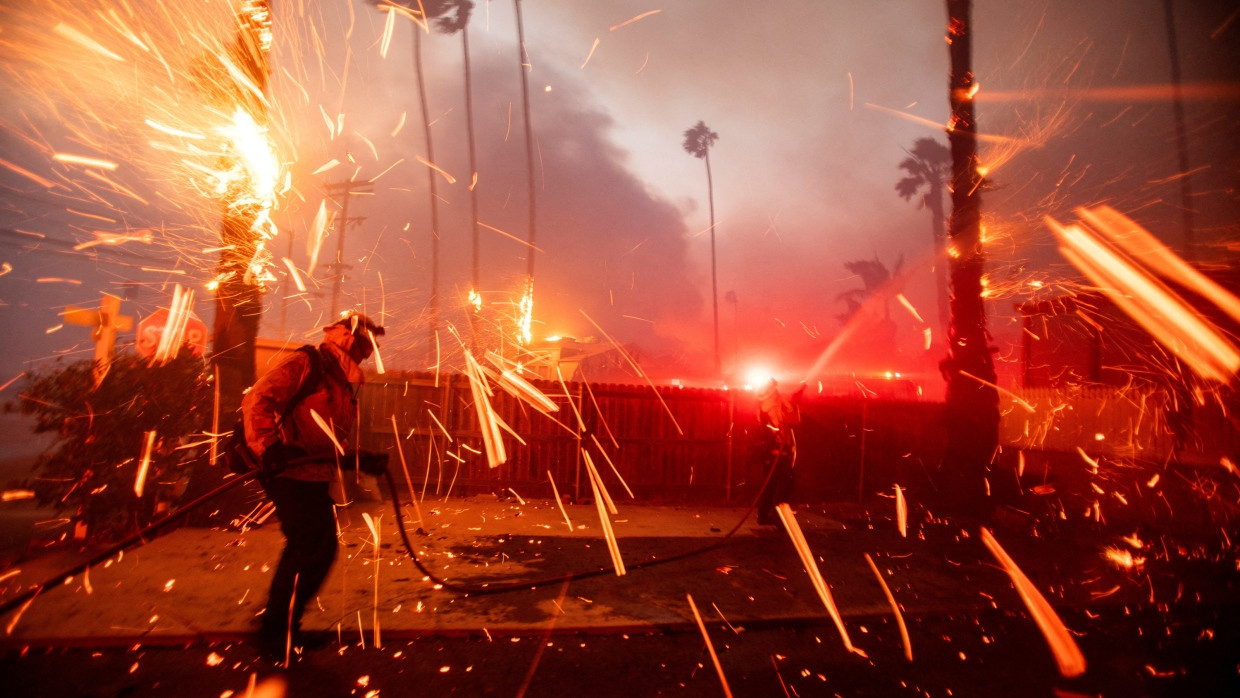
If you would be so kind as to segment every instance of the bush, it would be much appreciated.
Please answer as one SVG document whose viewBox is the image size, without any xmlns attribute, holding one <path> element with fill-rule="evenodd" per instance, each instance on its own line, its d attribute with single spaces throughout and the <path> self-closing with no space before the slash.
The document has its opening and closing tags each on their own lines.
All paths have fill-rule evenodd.
<svg viewBox="0 0 1240 698">
<path fill-rule="evenodd" d="M 100 385 L 94 388 L 93 361 L 53 364 L 26 377 L 16 400 L 5 407 L 37 418 L 34 432 L 55 434 L 54 444 L 35 462 L 33 487 L 40 502 L 73 514 L 86 528 L 92 543 L 117 539 L 152 521 L 158 509 L 174 500 L 192 467 L 195 445 L 186 443 L 189 436 L 202 432 L 210 424 L 211 380 L 203 360 L 186 351 L 159 367 L 132 353 L 118 354 Z M 134 492 L 149 430 L 156 433 L 141 499 Z"/>
</svg>

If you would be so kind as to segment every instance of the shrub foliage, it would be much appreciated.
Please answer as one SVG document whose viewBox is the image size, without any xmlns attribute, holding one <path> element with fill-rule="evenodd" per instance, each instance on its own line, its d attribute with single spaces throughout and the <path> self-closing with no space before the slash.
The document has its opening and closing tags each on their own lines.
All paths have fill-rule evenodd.
<svg viewBox="0 0 1240 698">
<path fill-rule="evenodd" d="M 12 409 L 36 417 L 35 432 L 54 434 L 54 444 L 35 461 L 33 489 L 42 504 L 53 506 L 85 523 L 90 540 L 101 541 L 118 538 L 150 522 L 160 501 L 168 503 L 188 475 L 196 448 L 191 437 L 209 426 L 212 402 L 210 378 L 203 360 L 186 351 L 161 366 L 129 352 L 117 355 L 103 381 L 95 388 L 92 372 L 94 361 L 58 362 L 27 376 Z M 150 431 L 155 432 L 141 498 L 136 495 L 136 484 Z"/>
</svg>

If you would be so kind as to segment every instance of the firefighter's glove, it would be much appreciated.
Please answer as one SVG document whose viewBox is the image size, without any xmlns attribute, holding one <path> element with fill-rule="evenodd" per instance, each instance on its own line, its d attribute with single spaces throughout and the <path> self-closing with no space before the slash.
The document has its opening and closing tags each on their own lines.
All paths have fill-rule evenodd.
<svg viewBox="0 0 1240 698">
<path fill-rule="evenodd" d="M 277 441 L 266 448 L 261 457 L 262 475 L 267 476 L 279 475 L 296 459 L 303 458 L 308 455 L 307 451 L 302 447 Z"/>
<path fill-rule="evenodd" d="M 386 473 L 389 460 L 389 455 L 386 453 L 379 453 L 367 451 L 361 451 L 358 455 L 358 467 L 363 473 L 374 476 L 381 476 Z"/>
</svg>

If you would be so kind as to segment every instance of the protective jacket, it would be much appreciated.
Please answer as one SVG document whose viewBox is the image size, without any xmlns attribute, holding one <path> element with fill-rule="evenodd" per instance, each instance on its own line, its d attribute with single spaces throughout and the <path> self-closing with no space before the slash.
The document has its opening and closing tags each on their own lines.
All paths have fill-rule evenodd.
<svg viewBox="0 0 1240 698">
<path fill-rule="evenodd" d="M 312 376 L 311 357 L 300 351 L 291 353 L 281 362 L 261 377 L 243 398 L 242 408 L 247 444 L 259 456 L 276 441 L 300 447 L 316 459 L 312 462 L 289 465 L 279 476 L 304 481 L 332 481 L 338 471 L 337 444 L 347 449 L 357 413 L 357 404 L 354 383 L 360 386 L 363 376 L 360 367 L 334 339 L 334 333 L 329 332 L 318 348 L 321 369 L 317 388 L 301 401 L 284 419 L 280 418 L 304 381 Z M 331 429 L 335 443 L 325 429 Z"/>
</svg>

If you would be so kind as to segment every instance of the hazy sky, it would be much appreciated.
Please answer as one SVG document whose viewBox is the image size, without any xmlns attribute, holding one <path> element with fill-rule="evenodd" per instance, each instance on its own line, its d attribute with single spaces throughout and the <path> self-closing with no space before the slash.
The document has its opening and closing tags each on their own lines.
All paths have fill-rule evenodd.
<svg viewBox="0 0 1240 698">
<path fill-rule="evenodd" d="M 843 263 L 874 258 L 909 273 L 903 290 L 912 307 L 936 326 L 929 213 L 895 194 L 899 163 L 917 138 L 939 138 L 948 115 L 944 3 L 927 0 L 677 1 L 661 5 L 630 1 L 524 0 L 523 9 L 536 159 L 535 335 L 595 336 L 636 343 L 658 364 L 708 368 L 713 360 L 706 166 L 682 150 L 683 132 L 701 119 L 720 136 L 710 155 L 714 189 L 721 345 L 725 369 L 760 361 L 794 375 L 812 363 L 840 331 L 841 293 L 862 286 Z M 1182 244 L 1180 186 L 1162 0 L 978 1 L 973 9 L 983 163 L 994 165 L 984 203 L 992 264 L 992 325 L 1005 359 L 1014 359 L 1012 304 L 1029 296 L 1031 282 L 1080 281 L 1056 254 L 1042 216 L 1072 219 L 1072 207 L 1108 201 L 1172 245 Z M 346 235 L 346 261 L 354 266 L 347 300 L 387 314 L 389 367 L 425 368 L 431 259 L 426 153 L 412 57 L 412 22 L 397 17 L 386 59 L 380 55 L 387 15 L 366 4 L 275 1 L 274 98 L 295 189 L 275 219 L 293 238 L 293 262 L 305 269 L 307 232 L 328 183 L 375 178 L 373 194 L 353 199 L 348 215 L 366 218 Z M 128 215 L 100 221 L 97 202 L 72 203 L 0 167 L 0 228 L 47 235 L 0 234 L 0 260 L 13 268 L 0 279 L 0 331 L 13 342 L 0 359 L 0 385 L 35 361 L 90 347 L 85 328 L 56 328 L 64 304 L 96 304 L 99 292 L 133 280 L 141 286 L 126 310 L 143 315 L 168 302 L 172 282 L 203 289 L 215 263 L 205 244 L 175 243 L 182 275 L 160 274 L 165 265 L 122 257 L 126 250 L 161 259 L 171 244 L 126 244 L 92 257 L 66 249 L 91 230 L 151 226 L 187 215 L 160 202 L 197 194 L 147 161 L 122 164 L 119 174 L 174 193 Z M 529 235 L 524 131 L 513 4 L 480 0 L 470 27 L 480 208 L 482 289 L 491 318 L 513 315 L 527 263 Z M 1213 86 L 1184 103 L 1198 239 L 1236 241 L 1240 212 L 1236 69 L 1240 2 L 1174 2 L 1184 83 Z M 422 39 L 435 164 L 456 181 L 437 175 L 442 321 L 468 333 L 460 308 L 470 283 L 470 209 L 460 37 L 431 32 Z M 83 150 L 82 142 L 50 125 L 57 83 L 38 82 L 46 93 L 32 97 L 29 54 L 9 37 L 2 159 L 39 174 L 50 170 L 49 152 Z M 284 332 L 299 333 L 320 324 L 332 296 L 321 265 L 337 245 L 330 237 L 313 276 L 326 285 L 291 302 Z M 898 370 L 926 371 L 917 323 L 903 306 L 893 303 Z M 117 144 L 146 136 L 99 128 L 100 151 L 127 152 Z M 263 336 L 282 337 L 279 291 L 263 321 Z M 1155 88 L 1114 97 L 1109 88 Z M 844 351 L 838 370 L 860 363 Z M 314 175 L 333 158 L 345 164 Z M 68 276 L 82 283 L 37 281 Z M 64 9 L 48 3 L 49 18 Z"/>
</svg>

